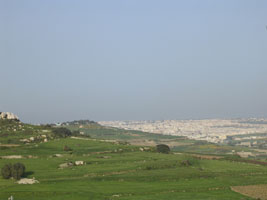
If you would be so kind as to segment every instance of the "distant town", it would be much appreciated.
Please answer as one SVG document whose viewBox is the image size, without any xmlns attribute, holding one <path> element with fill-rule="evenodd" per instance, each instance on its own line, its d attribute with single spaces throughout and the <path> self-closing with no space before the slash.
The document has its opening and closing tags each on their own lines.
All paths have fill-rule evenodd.
<svg viewBox="0 0 267 200">
<path fill-rule="evenodd" d="M 247 146 L 257 145 L 257 141 L 263 139 L 267 139 L 267 119 L 249 118 L 251 119 L 216 119 L 194 120 L 176 120 L 136 121 L 102 121 L 98 123 L 105 126 L 120 128 L 128 130 L 136 130 L 160 134 L 180 136 L 185 136 L 191 139 L 202 140 L 215 143 L 227 143 L 235 141 L 236 144 Z"/>
</svg>

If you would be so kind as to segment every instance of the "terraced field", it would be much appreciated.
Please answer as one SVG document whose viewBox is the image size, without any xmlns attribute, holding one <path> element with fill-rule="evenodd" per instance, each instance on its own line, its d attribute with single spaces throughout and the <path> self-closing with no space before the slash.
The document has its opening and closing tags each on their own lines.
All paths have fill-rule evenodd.
<svg viewBox="0 0 267 200">
<path fill-rule="evenodd" d="M 236 186 L 240 186 L 263 185 L 267 184 L 267 167 L 263 165 L 239 161 L 229 160 L 223 157 L 197 156 L 197 154 L 174 153 L 166 154 L 156 153 L 153 147 L 148 147 L 144 150 L 143 146 L 136 146 L 114 142 L 101 141 L 97 139 L 85 138 L 80 139 L 68 137 L 69 138 L 56 138 L 52 139 L 47 142 L 35 142 L 28 144 L 21 144 L 18 146 L 5 146 L 0 152 L 0 167 L 8 163 L 13 163 L 20 162 L 25 164 L 26 168 L 26 172 L 25 177 L 39 181 L 39 183 L 22 185 L 11 179 L 6 180 L 0 177 L 0 199 L 6 200 L 12 195 L 14 199 L 25 200 L 51 200 L 72 199 L 76 200 L 93 199 L 110 200 L 114 199 L 123 200 L 145 200 L 166 199 L 170 200 L 185 199 L 219 199 L 223 200 L 234 199 L 254 199 L 246 194 L 232 189 Z M 64 164 L 75 163 L 75 161 L 84 161 L 86 164 L 78 166 L 74 165 L 61 165 Z M 65 146 L 69 147 L 72 151 L 64 151 Z M 20 156 L 16 158 L 11 156 Z"/>
</svg>

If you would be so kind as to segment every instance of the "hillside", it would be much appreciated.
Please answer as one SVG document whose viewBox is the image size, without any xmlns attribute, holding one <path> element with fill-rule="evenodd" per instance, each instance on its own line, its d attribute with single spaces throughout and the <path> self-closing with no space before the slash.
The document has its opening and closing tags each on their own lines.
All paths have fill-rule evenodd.
<svg viewBox="0 0 267 200">
<path fill-rule="evenodd" d="M 240 194 L 250 190 L 248 188 L 253 188 L 254 193 L 245 194 L 256 198 L 267 199 L 264 193 L 267 183 L 267 168 L 264 163 L 251 163 L 241 158 L 203 155 L 190 153 L 174 152 L 168 154 L 156 153 L 154 146 L 147 147 L 143 145 L 130 145 L 126 143 L 108 140 L 104 142 L 99 135 L 99 139 L 92 138 L 93 134 L 97 135 L 101 129 L 105 134 L 111 130 L 95 124 L 89 137 L 82 136 L 54 137 L 54 127 L 36 126 L 13 121 L 0 121 L 1 140 L 0 167 L 8 163 L 22 162 L 26 165 L 26 178 L 34 178 L 40 182 L 30 185 L 17 184 L 15 180 L 0 178 L 0 199 L 7 199 L 12 195 L 15 199 L 26 200 L 46 200 L 73 199 L 77 200 L 88 199 L 101 199 L 106 200 L 111 199 L 126 200 L 173 199 L 254 199 Z M 20 139 L 38 138 L 39 135 L 47 135 L 48 141 L 36 140 L 24 143 Z M 123 130 L 114 129 L 109 139 L 118 135 L 123 136 Z M 138 133 L 143 137 L 149 137 L 149 133 Z M 66 145 L 70 150 L 65 150 Z"/>
<path fill-rule="evenodd" d="M 1 147 L 14 146 L 18 146 L 24 144 L 28 145 L 36 143 L 47 142 L 54 139 L 65 136 L 65 134 L 74 135 L 76 133 L 72 133 L 68 130 L 64 128 L 54 127 L 53 127 L 49 125 L 36 125 L 26 124 L 16 120 L 10 120 L 4 119 L 6 120 L 0 120 L 0 145 Z M 65 132 L 69 132 L 70 133 L 65 133 Z"/>
<path fill-rule="evenodd" d="M 267 151 L 264 149 L 259 149 L 259 147 L 250 147 L 228 144 L 220 144 L 208 142 L 200 140 L 189 139 L 183 136 L 164 135 L 132 130 L 126 130 L 118 128 L 106 127 L 94 122 L 90 121 L 87 123 L 84 122 L 87 120 L 76 121 L 67 123 L 63 123 L 62 126 L 79 133 L 84 136 L 88 136 L 92 138 L 100 139 L 105 140 L 111 140 L 123 143 L 128 143 L 134 145 L 154 146 L 163 143 L 169 145 L 173 151 L 177 152 L 192 153 L 202 154 L 217 155 L 237 155 L 245 158 L 258 159 L 265 161 L 267 161 Z"/>
<path fill-rule="evenodd" d="M 34 138 L 38 139 L 37 138 L 38 136 L 39 140 L 42 136 L 42 135 L 46 135 L 48 138 L 52 137 L 52 128 L 50 127 L 40 126 L 36 126 L 28 124 L 25 124 L 19 121 L 11 120 L 0 120 L 0 144 L 4 145 L 5 144 L 21 144 L 29 142 L 33 142 Z"/>
</svg>

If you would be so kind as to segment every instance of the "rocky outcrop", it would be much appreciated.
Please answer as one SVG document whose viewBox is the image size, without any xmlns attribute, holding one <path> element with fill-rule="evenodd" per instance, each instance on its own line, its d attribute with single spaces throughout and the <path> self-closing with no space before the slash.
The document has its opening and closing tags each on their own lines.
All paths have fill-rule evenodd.
<svg viewBox="0 0 267 200">
<path fill-rule="evenodd" d="M 59 169 L 61 169 L 71 167 L 74 165 L 72 162 L 67 162 L 69 163 L 63 163 L 59 165 Z"/>
<path fill-rule="evenodd" d="M 18 115 L 17 117 L 15 114 L 8 112 L 0 112 L 0 120 L 3 119 L 15 120 L 19 121 Z"/>
<path fill-rule="evenodd" d="M 33 177 L 33 179 L 25 178 L 23 178 L 16 182 L 19 184 L 33 184 L 38 183 L 40 182 Z"/>
<path fill-rule="evenodd" d="M 85 165 L 85 162 L 83 161 L 75 161 L 75 163 L 74 163 L 76 166 Z"/>
</svg>

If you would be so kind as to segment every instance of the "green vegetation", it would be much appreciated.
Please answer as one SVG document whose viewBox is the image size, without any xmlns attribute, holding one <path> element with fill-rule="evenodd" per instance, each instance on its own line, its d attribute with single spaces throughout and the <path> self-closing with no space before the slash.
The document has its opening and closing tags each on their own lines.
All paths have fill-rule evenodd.
<svg viewBox="0 0 267 200">
<path fill-rule="evenodd" d="M 215 156 L 207 156 L 193 151 L 192 141 L 187 140 L 182 144 L 191 143 L 183 147 L 191 146 L 193 153 L 173 152 L 166 154 L 153 151 L 154 148 L 143 145 L 131 145 L 123 140 L 118 141 L 105 141 L 84 136 L 68 137 L 56 137 L 53 133 L 53 127 L 39 126 L 20 124 L 26 130 L 32 130 L 32 134 L 27 134 L 27 131 L 11 132 L 15 128 L 10 125 L 8 135 L 5 139 L 1 139 L 1 145 L 6 148 L 0 150 L 0 168 L 9 168 L 19 161 L 27 166 L 26 177 L 38 180 L 40 182 L 31 185 L 17 184 L 15 179 L 0 178 L 0 199 L 6 199 L 12 195 L 15 199 L 26 200 L 48 200 L 73 199 L 77 200 L 88 199 L 110 200 L 117 199 L 121 200 L 184 199 L 216 199 L 247 200 L 252 199 L 231 190 L 231 186 L 238 186 L 267 184 L 267 169 L 263 162 L 251 162 L 242 158 L 229 155 Z M 50 139 L 46 142 L 37 139 L 28 143 L 19 142 L 18 145 L 11 145 L 7 143 L 9 138 L 26 139 L 33 135 L 36 137 L 43 134 Z M 196 150 L 210 148 L 216 151 L 217 145 L 198 143 Z M 118 131 L 114 129 L 114 134 L 120 135 L 123 131 Z M 164 138 L 165 141 L 176 140 L 177 138 Z M 0 127 L 1 134 L 8 129 Z M 147 133 L 139 133 L 143 137 Z M 181 143 L 183 138 L 178 138 Z M 211 152 L 206 150 L 202 152 Z M 11 157 L 15 155 L 20 157 Z"/>
<path fill-rule="evenodd" d="M 8 145 L 7 144 L 11 144 L 8 146 L 12 146 L 26 144 L 43 142 L 57 138 L 65 137 L 74 136 L 79 134 L 79 132 L 72 132 L 68 129 L 63 127 L 55 127 L 48 125 L 37 125 L 25 124 L 19 121 L 13 120 L 0 120 L 0 144 L 6 144 L 4 147 L 4 145 L 0 145 L 0 150 L 6 149 Z"/>
<path fill-rule="evenodd" d="M 162 144 L 160 144 L 156 146 L 156 148 L 157 152 L 161 153 L 165 153 L 166 154 L 170 153 L 170 149 L 168 145 Z"/>
<path fill-rule="evenodd" d="M 95 122 L 90 120 L 76 120 L 68 122 L 64 122 L 60 125 L 64 126 L 68 126 L 83 125 L 99 125 Z"/>
<path fill-rule="evenodd" d="M 11 175 L 14 179 L 19 180 L 23 175 L 25 171 L 25 167 L 24 164 L 20 163 L 16 163 L 14 164 L 13 165 L 11 171 Z"/>
<path fill-rule="evenodd" d="M 7 164 L 3 166 L 1 170 L 1 174 L 4 179 L 8 179 L 11 178 L 12 165 L 11 164 Z"/>
<path fill-rule="evenodd" d="M 33 140 L 37 140 L 35 142 L 39 141 L 39 142 L 43 140 L 44 139 L 40 136 L 45 134 L 47 138 L 52 138 L 55 136 L 52 132 L 53 128 L 52 127 L 42 126 L 36 126 L 28 124 L 25 124 L 18 121 L 10 120 L 0 120 L 0 143 L 5 144 L 21 144 L 33 142 Z M 31 141 L 30 138 L 32 137 Z"/>
<path fill-rule="evenodd" d="M 23 176 L 25 171 L 25 167 L 24 164 L 20 163 L 14 163 L 16 164 L 11 165 L 13 164 L 7 164 L 2 167 L 1 172 L 2 176 L 4 179 L 8 179 L 12 177 L 13 178 L 17 180 L 18 180 Z"/>
<path fill-rule="evenodd" d="M 72 135 L 71 131 L 69 129 L 62 127 L 58 128 L 56 128 L 52 130 L 53 134 L 57 137 L 68 137 Z"/>
<path fill-rule="evenodd" d="M 72 134 L 104 140 L 109 140 L 116 141 L 122 144 L 127 144 L 148 146 L 152 146 L 154 147 L 159 144 L 165 144 L 169 146 L 172 152 L 177 152 L 192 153 L 214 155 L 242 155 L 242 152 L 250 152 L 247 157 L 254 159 L 260 159 L 263 161 L 267 161 L 267 150 L 264 145 L 266 145 L 266 141 L 261 139 L 261 141 L 257 141 L 257 145 L 251 147 L 245 146 L 237 145 L 229 137 L 229 143 L 221 144 L 216 144 L 201 140 L 194 140 L 186 138 L 187 137 L 156 134 L 149 133 L 140 131 L 126 130 L 115 128 L 108 127 L 104 127 L 96 123 L 85 123 L 83 119 L 80 124 L 79 122 L 81 121 L 69 122 L 69 124 L 63 123 L 63 127 L 70 129 L 72 132 Z M 266 151 L 257 151 L 257 148 L 260 149 L 266 150 Z"/>
<path fill-rule="evenodd" d="M 70 123 L 69 121 L 69 124 L 63 123 L 62 126 L 67 128 L 69 129 L 73 132 L 78 130 L 80 134 L 94 138 L 100 139 L 113 140 L 125 141 L 139 139 L 148 140 L 159 141 L 164 139 L 165 140 L 172 140 L 176 139 L 187 140 L 185 137 L 181 137 L 165 135 L 155 134 L 140 131 L 126 130 L 115 128 L 108 127 L 104 127 L 96 123 L 91 123 L 83 124 L 85 123 L 79 124 L 78 122 L 80 121 L 75 121 L 75 123 Z"/>
<path fill-rule="evenodd" d="M 72 151 L 72 150 L 69 146 L 65 145 L 63 149 L 65 151 Z"/>
</svg>

